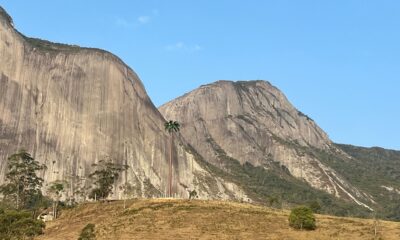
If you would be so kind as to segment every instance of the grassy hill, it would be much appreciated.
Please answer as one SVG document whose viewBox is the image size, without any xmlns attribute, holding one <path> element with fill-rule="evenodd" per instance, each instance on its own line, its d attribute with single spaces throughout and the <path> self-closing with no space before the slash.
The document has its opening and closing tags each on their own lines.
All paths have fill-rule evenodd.
<svg viewBox="0 0 400 240">
<path fill-rule="evenodd" d="M 127 202 L 127 208 L 124 210 L 122 201 L 107 203 L 87 203 L 72 209 L 63 211 L 61 217 L 55 221 L 47 223 L 45 234 L 37 239 L 45 240 L 54 239 L 76 240 L 81 230 L 89 223 L 95 224 L 97 239 L 221 239 L 285 239 L 289 240 L 322 239 L 374 239 L 374 220 L 366 219 L 333 217 L 325 215 L 317 215 L 317 231 L 302 231 L 291 229 L 288 225 L 288 219 L 289 211 L 273 209 L 247 204 L 236 203 L 232 202 L 214 201 L 163 199 L 149 199 L 147 200 L 131 200 Z M 383 221 L 377 221 L 378 239 L 399 239 L 400 233 L 400 223 Z"/>
</svg>

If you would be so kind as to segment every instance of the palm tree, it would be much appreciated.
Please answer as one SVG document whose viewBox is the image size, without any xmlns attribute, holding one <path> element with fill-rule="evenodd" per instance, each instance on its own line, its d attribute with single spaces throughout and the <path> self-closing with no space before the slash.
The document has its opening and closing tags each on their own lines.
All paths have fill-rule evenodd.
<svg viewBox="0 0 400 240">
<path fill-rule="evenodd" d="M 173 134 L 174 132 L 178 132 L 180 129 L 180 125 L 177 121 L 173 121 L 171 120 L 167 122 L 166 121 L 164 125 L 166 132 L 167 130 L 170 135 L 170 149 L 169 168 L 169 179 L 168 183 L 169 187 L 168 194 L 170 198 L 172 195 L 172 155 L 173 137 L 174 136 Z"/>
</svg>

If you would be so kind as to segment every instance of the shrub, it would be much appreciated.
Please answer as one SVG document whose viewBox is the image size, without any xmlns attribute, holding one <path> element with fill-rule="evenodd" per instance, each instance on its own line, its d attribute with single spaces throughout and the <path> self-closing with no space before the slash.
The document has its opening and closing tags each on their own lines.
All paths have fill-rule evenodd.
<svg viewBox="0 0 400 240">
<path fill-rule="evenodd" d="M 293 209 L 292 210 L 289 217 L 289 225 L 294 228 L 296 229 L 300 229 L 313 230 L 316 228 L 316 222 L 315 217 L 312 211 L 309 207 L 304 206 L 300 206 Z"/>
<path fill-rule="evenodd" d="M 43 233 L 43 228 L 44 230 L 45 225 L 42 221 L 38 220 L 32 218 L 32 214 L 28 212 L 11 210 L 7 211 L 3 210 L 0 210 L 0 239 L 30 239 Z"/>
<path fill-rule="evenodd" d="M 273 196 L 269 196 L 267 199 L 268 205 L 269 203 L 269 207 L 281 208 L 282 207 L 282 203 L 279 197 L 277 196 L 271 195 Z"/>
<path fill-rule="evenodd" d="M 79 237 L 78 240 L 94 240 L 96 239 L 95 232 L 95 225 L 90 223 L 91 224 L 88 224 L 83 228 Z"/>
<path fill-rule="evenodd" d="M 191 190 L 193 191 L 188 190 L 189 194 L 189 200 L 193 199 L 198 197 L 198 195 L 196 191 L 197 190 Z"/>
</svg>

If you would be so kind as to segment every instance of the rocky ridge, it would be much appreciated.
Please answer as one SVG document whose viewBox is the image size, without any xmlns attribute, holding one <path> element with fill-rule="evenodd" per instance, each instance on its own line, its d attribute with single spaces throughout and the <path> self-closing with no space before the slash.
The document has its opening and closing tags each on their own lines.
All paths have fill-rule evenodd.
<svg viewBox="0 0 400 240">
<path fill-rule="evenodd" d="M 47 170 L 40 173 L 47 183 L 57 180 L 68 180 L 72 186 L 67 195 L 71 196 L 75 186 L 88 184 L 87 177 L 92 170 L 92 164 L 108 157 L 121 164 L 126 164 L 130 167 L 115 187 L 113 198 L 122 198 L 121 192 L 117 185 L 128 183 L 134 187 L 134 196 L 139 197 L 165 196 L 168 174 L 169 136 L 164 130 L 164 119 L 147 95 L 144 87 L 137 74 L 117 57 L 105 51 L 61 44 L 25 37 L 14 28 L 11 17 L 0 6 L 0 184 L 4 179 L 7 157 L 21 148 L 25 148 L 39 161 L 47 165 Z M 215 176 L 201 164 L 202 158 L 186 145 L 181 136 L 176 136 L 174 145 L 173 178 L 175 196 L 187 197 L 187 189 L 196 189 L 201 198 L 241 199 L 246 197 L 240 188 Z"/>
<path fill-rule="evenodd" d="M 159 108 L 160 112 L 167 118 L 175 119 L 182 122 L 182 134 L 194 148 L 212 164 L 224 169 L 223 159 L 218 153 L 222 149 L 229 158 L 236 159 L 242 164 L 247 163 L 267 169 L 277 164 L 288 170 L 292 176 L 303 180 L 315 188 L 322 190 L 339 198 L 350 200 L 369 209 L 369 204 L 374 202 L 369 195 L 354 187 L 334 170 L 322 162 L 311 152 L 315 150 L 330 153 L 350 159 L 348 155 L 334 145 L 323 130 L 310 118 L 292 106 L 282 92 L 268 82 L 264 81 L 220 81 L 202 86 L 183 96 L 169 102 Z"/>
</svg>

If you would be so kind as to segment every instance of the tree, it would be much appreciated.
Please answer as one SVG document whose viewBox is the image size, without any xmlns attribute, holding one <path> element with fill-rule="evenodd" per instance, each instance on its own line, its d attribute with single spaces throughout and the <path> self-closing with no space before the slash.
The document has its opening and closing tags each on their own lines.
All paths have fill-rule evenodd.
<svg viewBox="0 0 400 240">
<path fill-rule="evenodd" d="M 316 222 L 315 217 L 312 211 L 309 207 L 304 206 L 300 206 L 293 209 L 292 210 L 289 217 L 289 225 L 294 228 L 302 230 L 303 229 L 310 230 L 314 230 L 316 227 Z"/>
<path fill-rule="evenodd" d="M 72 174 L 67 176 L 69 180 L 67 181 L 65 186 L 66 196 L 66 203 L 71 206 L 72 206 L 78 202 L 80 202 L 85 201 L 87 196 L 89 195 L 90 189 L 90 184 L 87 183 L 87 178 L 83 176 Z"/>
<path fill-rule="evenodd" d="M 97 169 L 88 176 L 93 179 L 95 187 L 90 193 L 89 198 L 97 200 L 98 199 L 105 199 L 112 193 L 113 185 L 119 177 L 120 173 L 128 169 L 127 165 L 116 164 L 110 160 L 100 160 L 98 164 L 93 164 L 91 165 Z"/>
<path fill-rule="evenodd" d="M 132 196 L 135 192 L 134 186 L 133 185 L 129 183 L 125 183 L 125 184 L 119 187 L 123 194 L 123 207 L 125 210 L 126 206 L 126 200 L 127 198 L 131 198 Z"/>
<path fill-rule="evenodd" d="M 59 202 L 63 192 L 64 192 L 65 188 L 66 182 L 58 180 L 51 183 L 48 189 L 48 192 L 52 198 L 53 202 L 52 206 L 53 208 L 53 216 L 55 220 L 57 217 L 57 211 Z"/>
<path fill-rule="evenodd" d="M 28 153 L 24 150 L 21 150 L 16 153 L 12 155 L 8 158 L 7 165 L 7 171 L 5 177 L 5 183 L 0 188 L 0 193 L 2 193 L 5 198 L 15 202 L 16 209 L 26 208 L 30 208 L 35 203 L 37 199 L 40 199 L 42 195 L 40 190 L 43 183 L 43 179 L 37 176 L 35 172 L 46 169 L 46 166 L 40 164 Z"/>
<path fill-rule="evenodd" d="M 172 154 L 174 135 L 173 133 L 175 132 L 179 132 L 180 130 L 180 125 L 177 121 L 173 121 L 171 120 L 167 122 L 166 121 L 164 125 L 166 132 L 167 130 L 170 135 L 170 145 L 169 164 L 169 171 L 168 190 L 169 190 L 168 194 L 171 198 L 172 194 Z"/>
<path fill-rule="evenodd" d="M 193 199 L 198 197 L 197 191 L 195 190 L 188 190 L 189 196 L 189 200 Z"/>
<path fill-rule="evenodd" d="M 90 194 L 88 194 L 90 191 L 91 190 L 89 184 L 87 184 L 86 179 L 87 181 L 86 177 L 83 177 L 77 176 L 77 180 L 76 180 L 74 190 L 71 197 L 70 196 L 71 203 L 85 201 L 87 197 Z"/>
</svg>

